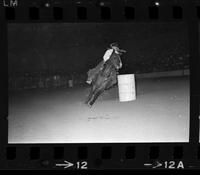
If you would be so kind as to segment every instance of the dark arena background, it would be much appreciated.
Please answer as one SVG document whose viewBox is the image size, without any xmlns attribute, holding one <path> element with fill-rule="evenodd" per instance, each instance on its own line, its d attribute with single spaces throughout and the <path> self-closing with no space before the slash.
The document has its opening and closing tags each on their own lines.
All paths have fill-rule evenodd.
<svg viewBox="0 0 200 175">
<path fill-rule="evenodd" d="M 8 143 L 103 143 L 110 142 L 114 143 L 135 142 L 189 142 L 190 85 L 189 43 L 187 25 L 184 23 L 162 22 L 164 23 L 31 23 L 27 24 L 23 23 L 16 23 L 8 24 L 8 52 L 9 74 L 9 90 Z M 86 82 L 88 70 L 94 67 L 101 61 L 106 50 L 112 42 L 117 42 L 120 48 L 128 51 L 120 57 L 123 65 L 118 74 L 135 74 L 136 92 L 136 100 L 125 102 L 119 102 L 118 85 L 103 93 L 90 109 L 84 102 L 90 92 L 90 87 Z"/>
</svg>

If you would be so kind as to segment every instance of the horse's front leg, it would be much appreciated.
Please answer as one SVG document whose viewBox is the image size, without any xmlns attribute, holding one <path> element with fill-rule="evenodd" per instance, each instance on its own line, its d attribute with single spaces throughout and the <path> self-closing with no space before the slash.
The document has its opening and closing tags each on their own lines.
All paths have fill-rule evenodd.
<svg viewBox="0 0 200 175">
<path fill-rule="evenodd" d="M 85 102 L 87 105 L 90 100 L 94 91 L 94 89 L 92 85 L 90 91 L 90 92 Z"/>
<path fill-rule="evenodd" d="M 110 81 L 109 81 L 106 87 L 106 90 L 110 90 L 116 83 L 118 81 L 112 80 Z"/>
<path fill-rule="evenodd" d="M 92 96 L 89 102 L 88 101 L 88 105 L 92 106 L 99 96 L 100 95 L 103 93 L 104 89 L 104 88 L 100 89 L 96 89 L 92 95 Z"/>
</svg>

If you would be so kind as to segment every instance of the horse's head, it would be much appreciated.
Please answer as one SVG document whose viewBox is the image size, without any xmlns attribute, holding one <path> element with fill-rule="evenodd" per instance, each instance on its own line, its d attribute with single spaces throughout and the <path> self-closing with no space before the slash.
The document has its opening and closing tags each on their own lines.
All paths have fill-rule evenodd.
<svg viewBox="0 0 200 175">
<path fill-rule="evenodd" d="M 122 68 L 122 62 L 120 56 L 117 54 L 116 53 L 114 57 L 112 57 L 111 61 L 115 68 L 118 70 L 121 68 Z"/>
</svg>

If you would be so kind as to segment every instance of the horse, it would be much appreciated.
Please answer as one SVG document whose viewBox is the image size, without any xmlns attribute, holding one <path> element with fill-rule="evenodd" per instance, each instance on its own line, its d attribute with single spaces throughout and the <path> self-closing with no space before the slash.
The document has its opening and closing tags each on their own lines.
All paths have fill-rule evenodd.
<svg viewBox="0 0 200 175">
<path fill-rule="evenodd" d="M 102 69 L 100 69 L 98 73 L 93 76 L 91 72 L 93 71 L 94 73 L 94 70 L 90 71 L 88 71 L 88 80 L 90 80 L 91 84 L 91 89 L 88 97 L 85 103 L 90 107 L 92 107 L 92 106 L 99 96 L 100 95 L 106 90 L 110 89 L 111 88 L 116 84 L 117 84 L 117 77 L 118 71 L 122 66 L 122 64 L 121 59 L 119 55 L 115 53 L 113 53 L 109 60 L 107 60 L 104 64 Z"/>
</svg>

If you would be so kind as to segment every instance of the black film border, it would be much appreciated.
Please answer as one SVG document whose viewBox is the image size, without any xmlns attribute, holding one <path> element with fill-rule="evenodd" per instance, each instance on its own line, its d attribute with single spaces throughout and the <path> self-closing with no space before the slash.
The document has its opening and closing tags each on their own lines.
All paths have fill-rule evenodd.
<svg viewBox="0 0 200 175">
<path fill-rule="evenodd" d="M 186 169 L 199 169 L 200 154 L 199 137 L 200 94 L 199 77 L 200 74 L 199 69 L 199 19 L 200 3 L 193 1 L 169 1 L 165 4 L 164 1 L 153 1 L 150 3 L 146 1 L 124 1 L 120 0 L 100 1 L 74 1 L 57 1 L 57 4 L 53 1 L 12 1 L 18 4 L 11 4 L 10 1 L 0 1 L 0 47 L 2 62 L 0 75 L 2 84 L 1 97 L 1 115 L 0 120 L 1 130 L 0 135 L 1 139 L 0 150 L 0 169 L 63 169 L 68 166 L 66 169 L 131 169 L 157 169 L 161 168 L 168 169 L 182 169 L 183 166 Z M 7 49 L 7 24 L 10 23 L 23 23 L 61 22 L 85 22 L 83 23 L 98 22 L 107 23 L 114 22 L 123 22 L 127 23 L 138 22 L 186 22 L 188 27 L 191 59 L 191 77 L 190 84 L 191 88 L 190 99 L 191 103 L 190 110 L 190 136 L 189 143 L 123 143 L 75 144 L 8 144 L 8 122 L 7 118 L 8 114 L 8 102 L 7 69 L 8 65 L 7 60 L 8 54 Z M 155 6 L 155 2 L 160 2 L 160 6 Z"/>
</svg>

